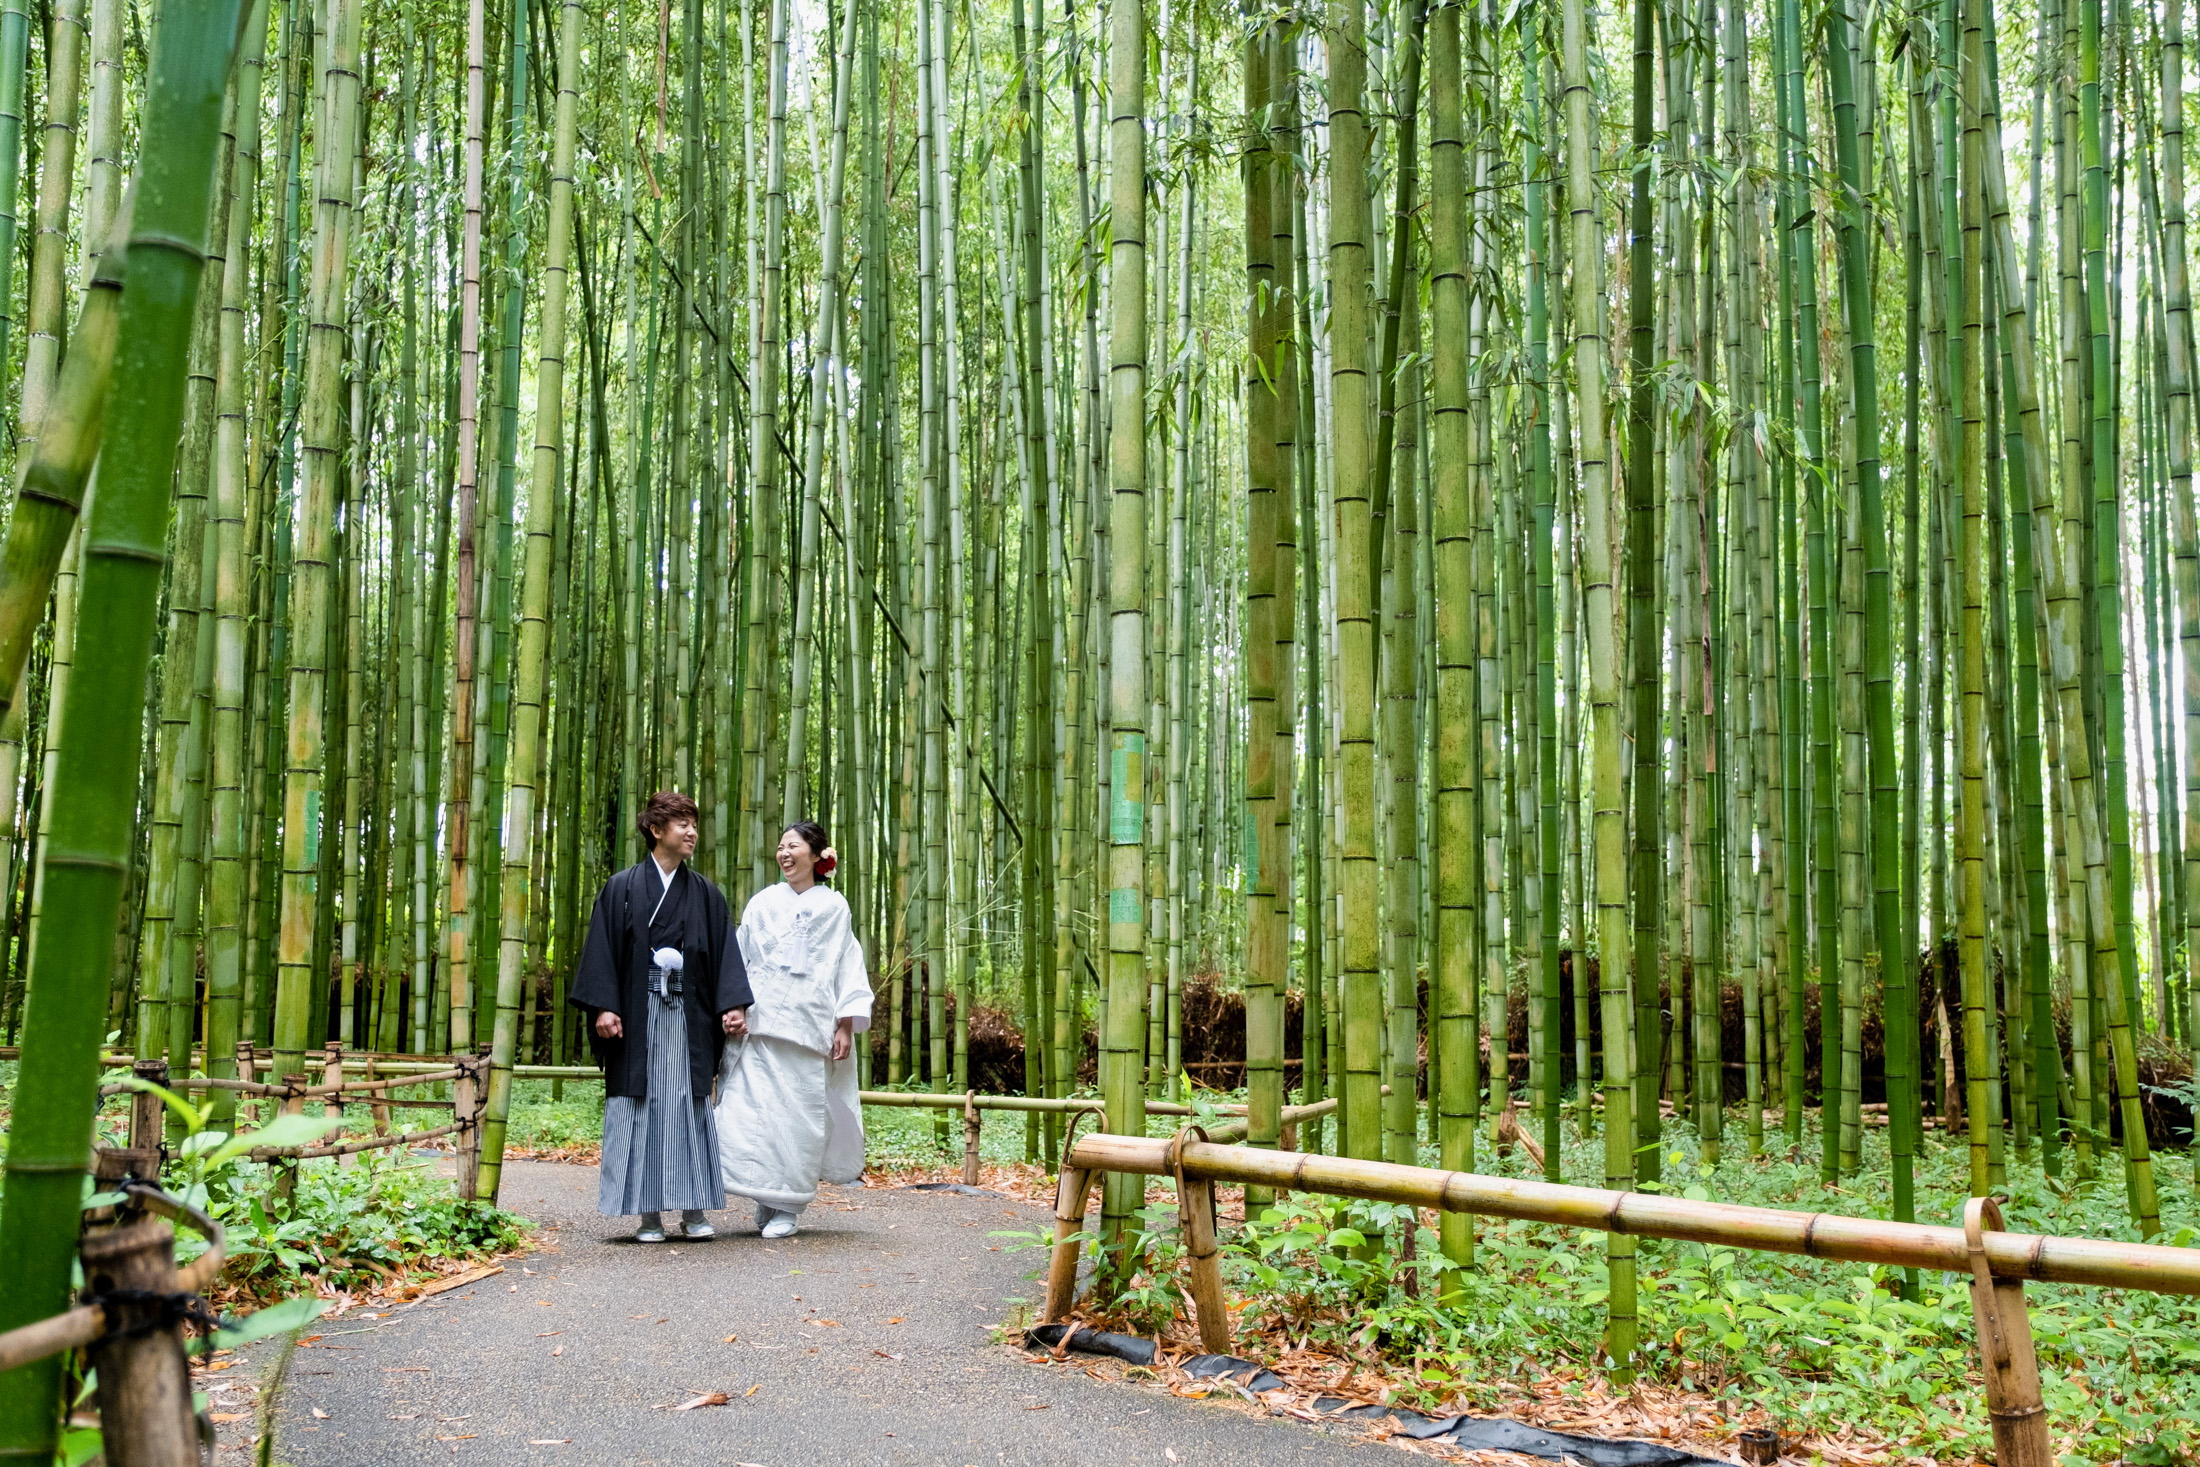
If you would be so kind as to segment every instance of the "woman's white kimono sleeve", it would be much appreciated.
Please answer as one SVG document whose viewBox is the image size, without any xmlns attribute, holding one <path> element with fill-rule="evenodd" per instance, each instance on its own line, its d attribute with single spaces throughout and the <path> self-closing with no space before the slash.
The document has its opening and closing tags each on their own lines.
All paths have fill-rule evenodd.
<svg viewBox="0 0 2200 1467">
<path fill-rule="evenodd" d="M 862 1041 L 856 1040 L 845 1060 L 828 1061 L 827 1102 L 827 1136 L 822 1171 L 822 1179 L 838 1183 L 854 1182 L 862 1175 L 866 1149 L 858 1087 L 858 1046 Z M 871 1026 L 873 999 L 861 942 L 844 926 L 845 936 L 835 974 L 835 1020 L 852 1018 L 854 1035 L 863 1035 Z"/>
</svg>

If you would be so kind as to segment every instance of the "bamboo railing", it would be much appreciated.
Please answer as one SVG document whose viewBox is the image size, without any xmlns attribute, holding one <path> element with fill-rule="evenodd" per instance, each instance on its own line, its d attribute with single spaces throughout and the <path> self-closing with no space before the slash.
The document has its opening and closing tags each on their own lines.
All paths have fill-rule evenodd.
<svg viewBox="0 0 2200 1467">
<path fill-rule="evenodd" d="M 486 1055 L 456 1056 L 442 1062 L 408 1066 L 408 1073 L 377 1078 L 372 1072 L 374 1056 L 349 1055 L 333 1043 L 311 1061 L 323 1073 L 323 1084 L 308 1086 L 293 1080 L 256 1081 L 197 1075 L 170 1077 L 165 1059 L 130 1061 L 135 1078 L 172 1091 L 223 1091 L 274 1102 L 281 1112 L 296 1112 L 309 1102 L 322 1103 L 324 1116 L 340 1121 L 347 1096 L 372 1105 L 378 1135 L 323 1144 L 255 1147 L 247 1154 L 253 1162 L 346 1157 L 456 1136 L 459 1194 L 472 1201 L 478 1195 L 479 1139 L 486 1096 Z M 116 1153 L 150 1161 L 155 1176 L 163 1147 L 162 1107 L 159 1097 L 126 1082 L 99 1086 L 101 1098 L 134 1093 L 129 1145 Z M 391 1109 L 448 1110 L 453 1122 L 433 1128 L 393 1132 L 388 1128 Z M 397 1096 L 398 1087 L 451 1082 L 452 1098 Z M 241 1075 L 264 1068 L 247 1045 L 239 1044 L 235 1066 Z M 345 1064 L 365 1060 L 370 1072 L 357 1080 L 344 1077 Z M 239 1134 L 249 1137 L 253 1131 L 240 1125 Z"/>
<path fill-rule="evenodd" d="M 1188 1281 L 1204 1349 L 1227 1354 L 1230 1332 L 1213 1234 L 1213 1187 L 1220 1183 L 1386 1201 L 1423 1208 L 1834 1260 L 1952 1272 L 1968 1275 L 1997 1462 L 2003 1467 L 2051 1467 L 2053 1459 L 2023 1290 L 2028 1280 L 2200 1296 L 2200 1248 L 2007 1233 L 1995 1198 L 1972 1198 L 1961 1228 L 1693 1201 L 1667 1194 L 1615 1191 L 1222 1144 L 1190 1128 L 1171 1140 L 1094 1133 L 1076 1138 L 1065 1154 L 1058 1184 L 1054 1249 L 1049 1268 L 1044 1320 L 1062 1321 L 1074 1306 L 1080 1241 L 1089 1195 L 1104 1172 L 1174 1176 L 1186 1229 Z"/>
<path fill-rule="evenodd" d="M 1100 1116 L 1104 1107 L 1097 1097 L 1072 1098 L 983 1095 L 971 1090 L 965 1093 L 858 1091 L 860 1103 L 893 1108 L 961 1109 L 964 1114 L 964 1149 L 962 1181 L 974 1187 L 979 1181 L 979 1158 L 983 1111 Z M 1297 1123 L 1331 1114 L 1340 1103 L 1334 1098 L 1281 1110 L 1282 1144 L 1287 1150 L 1295 1145 Z M 1208 1133 L 1215 1142 L 1243 1141 L 1249 1130 L 1245 1104 L 1223 1104 L 1210 1110 L 1239 1117 Z M 1147 1113 L 1186 1118 L 1197 1113 L 1190 1107 L 1174 1103 L 1147 1101 Z"/>
</svg>

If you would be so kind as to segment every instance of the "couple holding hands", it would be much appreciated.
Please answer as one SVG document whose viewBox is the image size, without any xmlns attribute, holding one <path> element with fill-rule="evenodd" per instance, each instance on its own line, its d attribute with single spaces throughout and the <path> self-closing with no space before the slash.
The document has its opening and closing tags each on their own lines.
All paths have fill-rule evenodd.
<svg viewBox="0 0 2200 1467">
<path fill-rule="evenodd" d="M 597 898 L 569 999 L 591 1016 L 591 1042 L 607 1087 L 598 1210 L 605 1216 L 640 1215 L 636 1242 L 665 1241 L 664 1213 L 678 1209 L 686 1238 L 712 1237 L 706 1211 L 725 1208 L 728 1193 L 756 1202 L 758 1228 L 767 1239 L 789 1236 L 821 1180 L 854 1182 L 864 1167 L 864 1142 L 852 1037 L 869 1028 L 873 996 L 846 900 L 825 883 L 836 861 L 821 825 L 801 820 L 783 831 L 776 854 L 783 880 L 751 897 L 735 927 L 722 891 L 688 866 L 699 837 L 699 810 L 687 795 L 667 791 L 652 796 L 636 822 L 648 854 L 610 879 Z"/>
</svg>

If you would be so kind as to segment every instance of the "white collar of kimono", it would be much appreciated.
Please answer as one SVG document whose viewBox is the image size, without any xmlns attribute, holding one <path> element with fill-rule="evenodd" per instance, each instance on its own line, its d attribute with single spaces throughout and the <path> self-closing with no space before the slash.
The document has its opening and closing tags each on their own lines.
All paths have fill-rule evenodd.
<svg viewBox="0 0 2200 1467">
<path fill-rule="evenodd" d="M 671 871 L 665 870 L 652 853 L 649 859 L 649 863 L 660 878 L 662 884 L 658 901 L 652 908 L 650 922 L 654 921 L 666 898 L 669 894 L 669 890 L 680 868 L 677 864 Z"/>
</svg>

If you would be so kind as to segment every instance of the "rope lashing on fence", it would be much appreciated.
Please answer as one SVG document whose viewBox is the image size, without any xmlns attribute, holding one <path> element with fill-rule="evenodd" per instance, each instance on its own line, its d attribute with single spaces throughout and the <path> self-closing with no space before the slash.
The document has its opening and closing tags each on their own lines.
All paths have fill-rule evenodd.
<svg viewBox="0 0 2200 1467">
<path fill-rule="evenodd" d="M 201 1295 L 220 1270 L 226 1254 L 226 1235 L 221 1225 L 202 1210 L 148 1182 L 126 1178 L 113 1189 L 125 1196 L 125 1205 L 190 1226 L 207 1240 L 207 1250 L 188 1264 L 175 1270 L 170 1288 L 87 1287 L 78 1305 L 65 1312 L 0 1335 L 0 1371 L 11 1370 L 55 1354 L 86 1347 L 103 1340 L 137 1338 L 181 1324 L 196 1324 L 205 1336 L 234 1323 L 209 1309 Z"/>
</svg>

